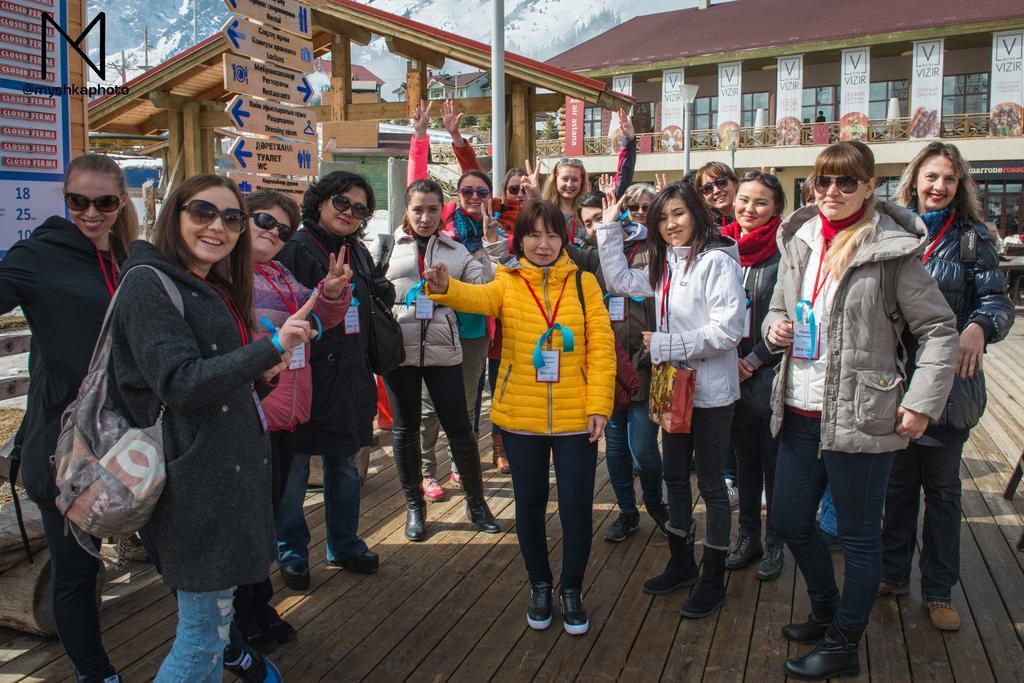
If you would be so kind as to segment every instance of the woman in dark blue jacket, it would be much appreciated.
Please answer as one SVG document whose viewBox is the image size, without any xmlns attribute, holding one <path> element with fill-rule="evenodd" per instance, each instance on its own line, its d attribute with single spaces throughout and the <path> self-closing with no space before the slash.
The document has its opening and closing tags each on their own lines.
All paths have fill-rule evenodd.
<svg viewBox="0 0 1024 683">
<path fill-rule="evenodd" d="M 960 338 L 957 374 L 943 420 L 930 425 L 923 436 L 896 456 L 889 482 L 885 506 L 883 539 L 884 557 L 880 595 L 908 593 L 922 487 L 926 496 L 921 558 L 921 588 L 933 625 L 940 630 L 958 630 L 960 617 L 951 603 L 951 591 L 958 579 L 961 513 L 960 462 L 965 441 L 984 407 L 983 356 L 986 345 L 1004 339 L 1014 321 L 1014 307 L 1006 293 L 1007 285 L 993 241 L 984 223 L 977 189 L 965 161 L 956 146 L 933 141 L 908 164 L 897 191 L 897 200 L 918 214 L 925 223 L 932 239 L 923 256 L 924 266 L 932 274 L 956 317 Z M 908 366 L 914 362 L 915 348 L 908 342 Z"/>
</svg>

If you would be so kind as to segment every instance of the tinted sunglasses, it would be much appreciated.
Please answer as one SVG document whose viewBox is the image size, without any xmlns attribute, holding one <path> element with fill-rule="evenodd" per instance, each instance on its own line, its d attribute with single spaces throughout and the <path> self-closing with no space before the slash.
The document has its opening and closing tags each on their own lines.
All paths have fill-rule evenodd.
<svg viewBox="0 0 1024 683">
<path fill-rule="evenodd" d="M 759 181 L 770 187 L 776 188 L 782 186 L 776 175 L 759 171 L 750 171 L 743 176 L 742 181 Z"/>
<path fill-rule="evenodd" d="M 475 188 L 463 187 L 458 190 L 460 195 L 467 200 L 472 198 L 475 194 L 477 198 L 484 199 L 490 196 L 491 192 L 488 188 L 482 187 Z"/>
<path fill-rule="evenodd" d="M 99 211 L 105 213 L 111 213 L 118 210 L 121 204 L 121 198 L 117 195 L 104 195 L 91 199 L 83 195 L 76 193 L 65 193 L 64 198 L 67 207 L 75 211 L 84 211 L 88 209 L 90 205 L 94 206 Z"/>
<path fill-rule="evenodd" d="M 560 165 L 566 165 L 574 167 L 583 167 L 583 163 L 582 160 L 574 158 L 561 158 L 558 163 Z"/>
<path fill-rule="evenodd" d="M 861 181 L 858 177 L 844 175 L 840 176 L 820 175 L 816 175 L 814 181 L 814 187 L 819 192 L 826 193 L 834 183 L 841 193 L 846 194 L 851 194 L 857 190 Z"/>
<path fill-rule="evenodd" d="M 331 201 L 333 208 L 340 212 L 350 211 L 351 215 L 358 220 L 362 220 L 366 218 L 370 215 L 370 209 L 364 204 L 352 202 L 348 197 L 339 194 L 332 197 Z"/>
<path fill-rule="evenodd" d="M 714 193 L 716 188 L 724 190 L 728 187 L 730 180 L 727 176 L 720 176 L 711 181 L 707 182 L 700 187 L 700 190 L 704 196 L 709 196 Z"/>
<path fill-rule="evenodd" d="M 505 195 L 509 195 L 519 195 L 522 189 L 520 185 L 510 185 L 506 187 Z"/>
<path fill-rule="evenodd" d="M 292 227 L 276 220 L 271 214 L 264 212 L 254 212 L 250 217 L 253 225 L 258 228 L 265 231 L 269 231 L 276 228 L 278 236 L 282 241 L 286 241 L 291 237 L 294 232 Z"/>
<path fill-rule="evenodd" d="M 240 233 L 246 229 L 248 222 L 248 215 L 239 209 L 231 208 L 220 210 L 211 202 L 196 199 L 181 206 L 180 210 L 185 211 L 193 222 L 204 227 L 210 224 L 219 217 L 225 229 L 233 232 Z"/>
<path fill-rule="evenodd" d="M 645 212 L 649 210 L 651 204 L 644 205 L 634 204 L 627 207 L 628 211 L 632 213 Z"/>
</svg>

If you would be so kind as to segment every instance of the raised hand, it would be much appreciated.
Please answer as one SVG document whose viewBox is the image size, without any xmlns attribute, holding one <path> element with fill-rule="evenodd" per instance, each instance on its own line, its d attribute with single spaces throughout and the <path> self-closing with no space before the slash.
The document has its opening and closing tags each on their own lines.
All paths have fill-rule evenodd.
<svg viewBox="0 0 1024 683">
<path fill-rule="evenodd" d="M 627 140 L 631 140 L 635 138 L 635 132 L 633 124 L 630 117 L 629 117 L 624 109 L 620 108 L 617 113 L 618 117 L 619 127 L 623 134 L 623 139 Z"/>
<path fill-rule="evenodd" d="M 412 121 L 414 130 L 414 134 L 417 139 L 422 139 L 427 137 L 427 132 L 429 125 L 430 111 L 432 107 L 432 101 L 427 101 L 421 100 L 420 105 L 413 111 Z"/>
<path fill-rule="evenodd" d="M 664 188 L 668 186 L 667 174 L 661 174 L 655 173 L 655 188 L 656 192 L 661 192 Z"/>
<path fill-rule="evenodd" d="M 625 198 L 617 200 L 613 191 L 606 191 L 602 201 L 603 210 L 602 219 L 602 223 L 606 225 L 611 223 L 618 222 L 622 212 L 621 205 Z"/>
<path fill-rule="evenodd" d="M 456 114 L 453 100 L 445 100 L 442 105 L 442 124 L 446 131 L 451 135 L 453 146 L 460 147 L 465 143 L 459 129 L 463 114 L 461 113 Z"/>
<path fill-rule="evenodd" d="M 541 193 L 539 175 L 540 177 L 541 168 L 539 160 L 534 167 L 529 160 L 525 160 L 524 165 L 527 171 L 527 176 L 522 179 L 530 195 L 536 198 L 540 197 Z"/>
<path fill-rule="evenodd" d="M 599 189 L 602 194 L 606 194 L 615 190 L 614 176 L 604 173 L 599 178 L 599 184 L 598 182 Z"/>
<path fill-rule="evenodd" d="M 481 208 L 481 213 L 484 241 L 490 243 L 497 242 L 499 238 L 498 231 L 498 223 L 494 219 L 493 214 L 488 206 L 489 200 Z"/>
<path fill-rule="evenodd" d="M 318 293 L 315 289 L 312 294 L 302 306 L 284 322 L 277 332 L 279 344 L 287 350 L 311 340 L 312 332 L 310 325 L 306 318 L 312 310 L 316 303 Z"/>
<path fill-rule="evenodd" d="M 351 267 L 346 263 L 348 246 L 343 245 L 339 251 L 338 255 L 330 254 L 328 272 L 323 281 L 323 287 L 324 293 L 329 300 L 336 300 L 341 297 L 349 286 L 352 274 Z"/>
<path fill-rule="evenodd" d="M 425 270 L 423 275 L 431 294 L 445 294 L 448 290 L 449 272 L 445 264 L 442 261 L 435 266 Z"/>
</svg>

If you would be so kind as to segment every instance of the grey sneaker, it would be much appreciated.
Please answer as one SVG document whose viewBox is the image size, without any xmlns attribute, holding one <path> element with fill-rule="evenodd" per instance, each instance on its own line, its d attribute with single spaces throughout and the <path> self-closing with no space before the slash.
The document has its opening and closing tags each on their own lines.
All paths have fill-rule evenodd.
<svg viewBox="0 0 1024 683">
<path fill-rule="evenodd" d="M 621 511 L 617 519 L 606 529 L 605 536 L 606 540 L 613 542 L 619 542 L 625 539 L 627 535 L 636 531 L 639 529 L 639 511 L 634 510 L 632 511 Z"/>
</svg>

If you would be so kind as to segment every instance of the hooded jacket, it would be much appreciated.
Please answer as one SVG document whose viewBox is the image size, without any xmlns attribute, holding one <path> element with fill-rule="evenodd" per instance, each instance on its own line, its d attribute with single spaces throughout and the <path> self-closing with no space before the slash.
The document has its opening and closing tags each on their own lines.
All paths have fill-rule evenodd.
<svg viewBox="0 0 1024 683">
<path fill-rule="evenodd" d="M 437 303 L 457 309 L 499 318 L 502 324 L 502 353 L 496 390 L 491 412 L 493 422 L 503 429 L 532 434 L 576 434 L 588 431 L 588 415 L 608 416 L 612 413 L 616 364 L 613 334 L 600 288 L 591 274 L 582 273 L 581 285 L 586 304 L 585 315 L 576 288 L 577 268 L 564 251 L 553 264 L 542 268 L 525 261 L 516 261 L 500 266 L 493 282 L 473 286 L 451 278 L 446 294 L 429 294 Z M 571 329 L 574 339 L 573 351 L 560 353 L 560 382 L 538 382 L 532 359 L 537 342 L 547 330 L 547 321 L 530 292 L 530 286 L 549 316 L 557 305 L 556 322 Z M 556 329 L 547 348 L 563 349 L 563 333 Z"/>
<path fill-rule="evenodd" d="M 670 247 L 667 252 L 668 287 L 651 288 L 647 268 L 629 268 L 626 262 L 620 223 L 600 224 L 597 229 L 598 250 L 608 290 L 615 295 L 653 297 L 657 326 L 650 343 L 651 363 L 684 363 L 696 370 L 695 408 L 727 407 L 737 401 L 740 395 L 737 348 L 742 337 L 745 313 L 745 299 L 736 241 L 724 236 L 707 245 L 697 256 L 692 266 L 687 270 L 690 247 Z"/>
<path fill-rule="evenodd" d="M 936 419 L 941 415 L 952 384 L 958 345 L 955 318 L 933 279 L 920 262 L 928 234 L 922 222 L 911 212 L 888 202 L 871 201 L 864 218 L 872 224 L 870 239 L 859 247 L 838 282 L 830 276 L 817 305 L 820 352 L 816 360 L 794 359 L 788 350 L 780 363 L 772 394 L 772 432 L 778 436 L 787 406 L 821 413 L 821 449 L 854 453 L 878 453 L 902 450 L 910 441 L 895 432 L 897 409 L 901 406 Z M 778 239 L 782 258 L 770 310 L 761 327 L 764 335 L 776 320 L 793 320 L 798 301 L 809 298 L 823 243 L 817 206 L 807 206 L 788 217 L 779 228 Z M 882 286 L 882 265 L 886 261 L 896 262 L 896 296 L 901 318 L 895 325 L 886 315 Z M 899 356 L 898 340 L 905 327 L 918 341 L 916 372 L 908 388 Z M 858 224 L 845 230 L 858 230 Z"/>
<path fill-rule="evenodd" d="M 27 400 L 27 410 L 22 427 L 21 475 L 30 499 L 40 505 L 53 507 L 58 492 L 50 459 L 54 452 L 64 410 L 75 397 L 86 373 L 111 296 L 99 264 L 96 247 L 74 224 L 59 216 L 52 216 L 34 230 L 29 238 L 15 243 L 0 263 L 0 306 L 4 312 L 21 305 L 32 333 L 29 363 L 31 379 Z M 116 245 L 116 261 L 123 261 L 124 251 Z M 110 254 L 104 254 L 104 265 L 110 273 Z"/>
<path fill-rule="evenodd" d="M 146 268 L 128 274 L 120 288 L 111 323 L 111 366 L 114 401 L 136 427 L 153 425 L 163 409 L 162 428 L 167 479 L 148 527 L 158 550 L 162 577 L 170 588 L 203 593 L 264 580 L 275 555 L 275 535 L 271 499 L 270 441 L 261 424 L 254 388 L 262 373 L 278 364 L 282 359 L 268 337 L 243 345 L 239 329 L 220 293 L 205 280 L 166 261 L 152 244 L 139 240 L 132 245 L 125 272 L 136 264 L 148 264 L 169 275 L 181 293 L 185 312 L 179 314 L 157 276 Z"/>
</svg>

